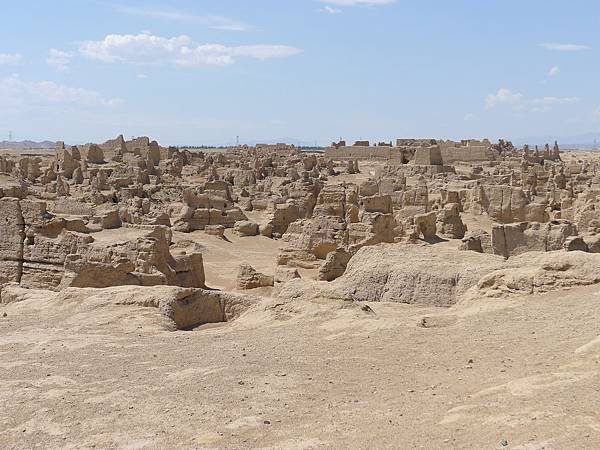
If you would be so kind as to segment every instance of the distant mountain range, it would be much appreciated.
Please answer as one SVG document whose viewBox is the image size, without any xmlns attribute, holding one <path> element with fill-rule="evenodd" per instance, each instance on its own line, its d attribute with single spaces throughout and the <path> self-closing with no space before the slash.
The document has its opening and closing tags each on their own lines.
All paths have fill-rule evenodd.
<svg viewBox="0 0 600 450">
<path fill-rule="evenodd" d="M 38 142 L 27 140 L 22 141 L 0 141 L 0 149 L 55 149 L 55 142 L 47 141 Z"/>
<path fill-rule="evenodd" d="M 558 142 L 560 147 L 566 149 L 600 149 L 600 133 L 596 132 L 587 133 L 573 136 L 555 136 L 551 135 L 527 137 L 523 138 L 517 138 L 512 140 L 513 144 L 519 146 L 526 144 L 533 146 L 535 145 L 542 146 L 547 143 L 552 146 L 555 140 Z"/>
<path fill-rule="evenodd" d="M 553 135 L 525 137 L 510 139 L 514 145 L 519 146 L 526 144 L 533 146 L 537 145 L 541 147 L 547 143 L 552 147 L 554 140 L 558 142 L 560 147 L 566 149 L 600 149 L 600 132 L 592 132 L 583 134 L 571 136 L 559 136 Z M 285 143 L 305 147 L 311 147 L 315 146 L 315 141 L 310 141 L 294 138 L 281 138 L 277 139 L 271 139 L 244 141 L 239 144 L 246 144 L 252 146 L 258 143 Z M 216 146 L 235 146 L 235 142 L 226 142 Z M 395 142 L 395 137 L 391 140 Z"/>
<path fill-rule="evenodd" d="M 295 138 L 291 138 L 287 138 L 267 139 L 240 140 L 239 145 L 243 145 L 254 146 L 258 144 L 270 144 L 283 143 L 303 147 L 315 147 L 315 141 L 309 141 Z M 225 142 L 210 144 L 204 144 L 207 147 L 232 147 L 237 145 L 237 143 L 233 141 Z M 186 147 L 186 145 L 178 145 L 181 147 Z M 194 144 L 195 146 L 199 145 L 204 145 L 203 144 Z"/>
<path fill-rule="evenodd" d="M 600 132 L 591 132 L 583 134 L 571 136 L 559 136 L 553 135 L 522 137 L 510 139 L 514 145 L 519 146 L 526 144 L 533 146 L 537 145 L 541 147 L 547 143 L 551 145 L 557 140 L 561 148 L 568 149 L 596 149 L 600 150 Z M 55 142 L 47 140 L 39 142 L 28 140 L 22 141 L 0 141 L 0 149 L 55 149 Z M 286 138 L 242 141 L 239 143 L 253 146 L 259 143 L 285 143 L 305 147 L 311 147 L 315 146 L 315 141 L 310 141 L 294 138 Z M 225 142 L 218 144 L 214 144 L 215 147 L 222 146 L 235 146 L 236 142 Z M 196 145 L 202 145 L 201 143 Z"/>
</svg>

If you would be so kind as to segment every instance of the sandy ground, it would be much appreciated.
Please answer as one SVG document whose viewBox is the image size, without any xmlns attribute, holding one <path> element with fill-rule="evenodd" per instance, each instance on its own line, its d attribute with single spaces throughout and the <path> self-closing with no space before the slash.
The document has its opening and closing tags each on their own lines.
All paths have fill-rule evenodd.
<svg viewBox="0 0 600 450">
<path fill-rule="evenodd" d="M 511 300 L 483 300 L 445 310 L 405 305 L 371 304 L 374 313 L 362 311 L 359 306 L 338 303 L 263 305 L 232 323 L 188 332 L 166 332 L 158 328 L 154 309 L 118 306 L 93 310 L 84 304 L 54 304 L 42 298 L 0 307 L 0 448 L 462 448 L 561 449 L 600 448 L 600 377 L 600 290 L 597 286 Z"/>
<path fill-rule="evenodd" d="M 175 233 L 174 240 L 191 240 L 201 245 L 207 286 L 230 291 L 235 288 L 239 264 L 246 263 L 252 265 L 255 269 L 271 276 L 275 272 L 276 266 L 275 256 L 282 241 L 267 238 L 262 236 L 250 237 L 240 237 L 230 229 L 226 229 L 225 234 L 225 240 L 217 237 L 208 235 L 203 231 L 197 231 L 190 233 Z"/>
</svg>

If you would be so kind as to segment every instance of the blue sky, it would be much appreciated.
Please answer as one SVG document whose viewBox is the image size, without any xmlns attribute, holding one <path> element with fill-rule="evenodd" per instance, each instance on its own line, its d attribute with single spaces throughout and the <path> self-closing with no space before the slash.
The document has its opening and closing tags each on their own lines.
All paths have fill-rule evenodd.
<svg viewBox="0 0 600 450">
<path fill-rule="evenodd" d="M 406 137 L 462 138 L 581 134 L 600 130 L 600 39 L 600 2 L 593 0 L 451 0 L 183 0 L 161 1 L 42 0 L 25 2 L 3 2 L 0 32 L 0 141 L 12 130 L 14 139 L 61 139 L 71 143 L 106 140 L 118 134 L 151 136 L 166 144 L 232 143 L 239 134 L 241 142 L 287 138 L 324 144 L 338 138 L 384 140 Z"/>
</svg>

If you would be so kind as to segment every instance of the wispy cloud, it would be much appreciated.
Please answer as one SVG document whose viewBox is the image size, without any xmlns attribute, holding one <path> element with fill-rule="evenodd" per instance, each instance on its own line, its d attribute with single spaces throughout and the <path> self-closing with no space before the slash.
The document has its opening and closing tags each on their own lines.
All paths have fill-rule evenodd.
<svg viewBox="0 0 600 450">
<path fill-rule="evenodd" d="M 559 67 L 555 66 L 553 66 L 548 70 L 547 75 L 548 77 L 552 77 L 557 76 L 560 72 L 560 71 Z"/>
<path fill-rule="evenodd" d="M 324 3 L 341 6 L 375 6 L 388 5 L 396 2 L 398 0 L 319 0 Z"/>
<path fill-rule="evenodd" d="M 21 54 L 17 53 L 0 53 L 0 65 L 17 65 L 21 62 L 23 58 Z"/>
<path fill-rule="evenodd" d="M 127 35 L 112 34 L 99 41 L 87 41 L 80 43 L 79 52 L 85 57 L 110 63 L 151 64 L 173 64 L 181 66 L 228 65 L 235 63 L 238 58 L 246 57 L 261 60 L 293 56 L 301 52 L 299 48 L 283 45 L 251 45 L 229 46 L 218 44 L 197 44 L 190 37 L 183 35 L 169 38 L 149 34 Z"/>
<path fill-rule="evenodd" d="M 151 17 L 168 20 L 194 22 L 211 29 L 229 31 L 249 31 L 255 28 L 240 21 L 218 15 L 208 14 L 201 15 L 188 13 L 183 11 L 166 9 L 141 8 L 125 6 L 117 6 L 116 10 L 122 13 L 139 16 Z"/>
<path fill-rule="evenodd" d="M 322 8 L 319 9 L 320 13 L 321 12 L 332 14 L 337 14 L 341 13 L 341 10 L 330 6 L 328 5 L 327 5 Z"/>
<path fill-rule="evenodd" d="M 575 104 L 580 102 L 580 98 L 576 97 L 555 97 L 549 96 L 545 97 L 532 99 L 525 108 L 530 112 L 535 113 L 544 113 L 552 111 L 554 106 L 560 105 Z"/>
<path fill-rule="evenodd" d="M 485 108 L 489 110 L 498 106 L 509 106 L 518 111 L 537 113 L 542 112 L 548 112 L 552 110 L 554 106 L 580 103 L 580 97 L 562 97 L 548 96 L 530 99 L 526 99 L 521 93 L 515 93 L 506 88 L 501 88 L 494 94 L 488 94 L 485 98 Z"/>
<path fill-rule="evenodd" d="M 581 99 L 577 97 L 557 97 L 547 96 L 545 97 L 532 99 L 532 103 L 538 105 L 545 105 L 547 106 L 561 104 L 567 104 L 578 103 Z"/>
<path fill-rule="evenodd" d="M 62 72 L 68 70 L 68 67 L 73 56 L 74 56 L 72 52 L 68 52 L 59 50 L 52 48 L 49 52 L 46 62 L 57 70 Z"/>
<path fill-rule="evenodd" d="M 120 99 L 103 97 L 102 95 L 95 91 L 63 85 L 50 81 L 28 81 L 21 79 L 19 75 L 12 75 L 0 79 L 0 95 L 7 103 L 14 104 L 30 105 L 59 104 L 73 104 L 85 106 L 91 106 L 112 107 L 122 103 Z"/>
<path fill-rule="evenodd" d="M 342 10 L 333 6 L 342 7 L 370 7 L 388 5 L 395 3 L 398 0 L 318 0 L 319 2 L 327 4 L 323 7 L 317 11 L 330 14 L 338 14 L 342 12 Z"/>
<path fill-rule="evenodd" d="M 559 51 L 574 52 L 588 50 L 592 48 L 587 45 L 576 44 L 564 43 L 543 43 L 538 45 L 549 50 Z"/>
</svg>

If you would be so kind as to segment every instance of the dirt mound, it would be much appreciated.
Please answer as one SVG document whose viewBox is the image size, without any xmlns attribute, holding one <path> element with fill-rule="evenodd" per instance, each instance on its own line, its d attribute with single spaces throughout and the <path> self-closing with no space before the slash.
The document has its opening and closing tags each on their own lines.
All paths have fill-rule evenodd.
<svg viewBox="0 0 600 450">
<path fill-rule="evenodd" d="M 325 298 L 353 301 L 392 302 L 438 306 L 451 306 L 466 297 L 492 297 L 511 294 L 530 294 L 600 282 L 600 255 L 580 252 L 557 252 L 527 253 L 507 260 L 493 255 L 458 251 L 448 246 L 425 246 L 394 244 L 381 244 L 363 248 L 350 260 L 345 275 L 328 284 L 293 280 L 283 285 L 278 295 L 280 299 Z"/>
<path fill-rule="evenodd" d="M 205 324 L 227 322 L 237 318 L 253 305 L 261 300 L 257 297 L 220 291 L 195 288 L 184 288 L 172 286 L 155 286 L 151 287 L 123 286 L 97 289 L 93 288 L 69 288 L 57 293 L 50 291 L 24 289 L 15 284 L 9 284 L 1 290 L 0 303 L 26 302 L 34 306 L 43 307 L 45 311 L 68 308 L 72 309 L 75 315 L 101 309 L 121 309 L 135 314 L 135 307 L 151 309 L 161 325 L 168 330 L 190 329 Z M 116 321 L 121 314 L 117 313 L 114 317 Z M 125 305 L 130 308 L 119 308 Z"/>
<path fill-rule="evenodd" d="M 480 279 L 477 285 L 477 290 L 471 295 L 478 296 L 497 297 L 512 294 L 528 294 L 549 292 L 555 290 L 593 284 L 600 282 L 600 255 L 581 252 L 558 252 L 531 252 L 511 258 L 506 262 L 506 268 L 494 271 Z"/>
</svg>

